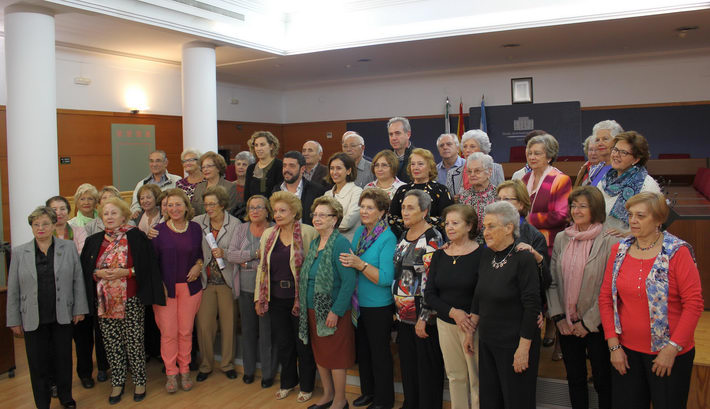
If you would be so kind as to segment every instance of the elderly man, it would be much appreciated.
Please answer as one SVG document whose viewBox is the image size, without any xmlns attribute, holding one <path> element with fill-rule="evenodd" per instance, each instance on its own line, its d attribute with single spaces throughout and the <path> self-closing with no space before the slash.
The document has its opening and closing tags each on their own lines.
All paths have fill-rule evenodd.
<svg viewBox="0 0 710 409">
<path fill-rule="evenodd" d="M 388 121 L 387 126 L 390 144 L 393 150 L 398 157 L 399 161 L 399 167 L 396 175 L 402 182 L 409 183 L 411 180 L 407 172 L 407 166 L 411 152 L 414 148 L 411 144 L 410 140 L 411 136 L 411 127 L 407 118 L 401 117 L 393 117 Z"/>
<path fill-rule="evenodd" d="M 363 157 L 365 147 L 364 140 L 357 132 L 352 131 L 348 131 L 343 134 L 342 143 L 343 152 L 347 154 L 353 160 L 356 165 L 357 171 L 357 176 L 354 182 L 358 187 L 363 188 L 369 183 L 375 179 L 371 171 L 371 162 L 367 160 Z"/>
<path fill-rule="evenodd" d="M 329 172 L 327 167 L 319 162 L 322 159 L 323 149 L 321 145 L 316 141 L 310 140 L 305 142 L 302 148 L 302 154 L 305 159 L 305 165 L 303 173 L 303 178 L 328 189 L 329 185 L 326 179 Z"/>
<path fill-rule="evenodd" d="M 437 164 L 437 171 L 438 173 L 437 182 L 443 185 L 446 185 L 447 172 L 451 169 L 459 167 L 465 164 L 465 159 L 459 156 L 459 141 L 457 135 L 452 133 L 441 134 L 437 140 L 437 148 L 442 159 L 442 161 Z"/>
<path fill-rule="evenodd" d="M 139 188 L 146 184 L 155 184 L 159 186 L 162 191 L 168 190 L 176 187 L 176 182 L 181 179 L 181 176 L 171 174 L 167 172 L 168 160 L 165 152 L 161 150 L 156 150 L 149 154 L 149 166 L 151 174 L 144 179 L 138 182 L 134 190 L 130 209 L 132 213 L 133 218 L 137 217 L 140 211 L 140 206 L 137 195 Z"/>
<path fill-rule="evenodd" d="M 302 209 L 303 209 L 301 221 L 305 224 L 312 225 L 312 219 L 310 213 L 311 206 L 314 200 L 324 194 L 325 190 L 322 186 L 311 182 L 304 178 L 303 174 L 306 162 L 304 156 L 300 153 L 296 151 L 290 151 L 284 154 L 282 172 L 284 181 L 279 185 L 274 188 L 274 192 L 281 191 L 287 191 L 292 193 L 301 199 Z"/>
</svg>

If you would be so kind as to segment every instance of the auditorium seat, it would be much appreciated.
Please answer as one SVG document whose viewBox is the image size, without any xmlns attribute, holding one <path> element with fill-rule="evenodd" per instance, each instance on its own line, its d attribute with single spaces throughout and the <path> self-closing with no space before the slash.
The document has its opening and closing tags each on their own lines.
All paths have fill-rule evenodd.
<svg viewBox="0 0 710 409">
<path fill-rule="evenodd" d="M 663 154 L 659 154 L 659 159 L 688 159 L 691 157 L 690 154 L 686 153 L 661 153 Z"/>
<path fill-rule="evenodd" d="M 510 153 L 509 162 L 526 162 L 526 155 L 525 151 L 526 147 L 524 146 L 514 146 L 510 148 Z"/>
</svg>

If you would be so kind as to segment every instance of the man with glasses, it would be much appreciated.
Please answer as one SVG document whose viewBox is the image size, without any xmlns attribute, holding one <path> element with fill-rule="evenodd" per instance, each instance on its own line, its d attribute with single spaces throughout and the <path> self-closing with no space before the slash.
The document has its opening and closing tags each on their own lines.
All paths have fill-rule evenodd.
<svg viewBox="0 0 710 409">
<path fill-rule="evenodd" d="M 163 191 L 177 187 L 176 186 L 176 182 L 182 178 L 180 176 L 171 174 L 167 172 L 168 160 L 165 151 L 159 150 L 155 150 L 149 154 L 149 162 L 150 174 L 146 178 L 139 181 L 136 186 L 133 193 L 130 209 L 132 213 L 132 218 L 137 217 L 141 210 L 138 198 L 138 191 L 144 184 L 156 184 Z"/>
<path fill-rule="evenodd" d="M 287 191 L 294 194 L 301 199 L 302 209 L 302 223 L 312 226 L 312 219 L 310 213 L 311 206 L 314 200 L 324 194 L 325 188 L 309 181 L 303 177 L 306 162 L 304 156 L 300 153 L 296 151 L 289 151 L 284 156 L 282 169 L 282 173 L 284 181 L 279 185 L 274 188 L 274 192 L 281 191 Z"/>
<path fill-rule="evenodd" d="M 446 180 L 447 172 L 451 169 L 457 168 L 465 164 L 465 159 L 459 156 L 459 140 L 457 135 L 452 133 L 447 133 L 439 135 L 436 145 L 442 160 L 441 162 L 437 164 L 437 170 L 438 174 L 437 178 L 437 182 L 443 185 L 446 185 Z"/>
<path fill-rule="evenodd" d="M 357 176 L 354 182 L 358 187 L 363 188 L 369 183 L 374 180 L 371 170 L 371 162 L 363 157 L 365 148 L 364 139 L 356 132 L 352 131 L 348 131 L 343 134 L 342 143 L 343 152 L 346 153 L 355 162 L 357 170 Z"/>
</svg>

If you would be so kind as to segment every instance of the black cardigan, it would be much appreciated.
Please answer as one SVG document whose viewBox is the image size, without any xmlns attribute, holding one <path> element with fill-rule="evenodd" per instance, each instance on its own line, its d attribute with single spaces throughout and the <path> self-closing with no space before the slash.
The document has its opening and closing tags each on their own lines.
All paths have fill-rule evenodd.
<svg viewBox="0 0 710 409">
<path fill-rule="evenodd" d="M 245 204 L 252 195 L 262 195 L 268 198 L 270 197 L 275 187 L 280 185 L 283 181 L 282 168 L 282 161 L 277 158 L 274 158 L 273 163 L 266 175 L 266 182 L 265 191 L 260 191 L 260 180 L 254 177 L 254 170 L 257 165 L 256 163 L 249 165 L 246 171 L 245 179 L 244 202 Z"/>
<path fill-rule="evenodd" d="M 127 231 L 128 248 L 131 254 L 134 267 L 137 286 L 137 295 L 144 305 L 165 305 L 165 295 L 159 265 L 151 243 L 145 234 L 136 227 Z M 96 263 L 99 252 L 104 239 L 104 231 L 88 236 L 85 242 L 81 255 L 81 262 L 90 314 L 97 315 L 96 298 L 96 283 L 93 277 L 93 273 L 96 268 Z"/>
</svg>

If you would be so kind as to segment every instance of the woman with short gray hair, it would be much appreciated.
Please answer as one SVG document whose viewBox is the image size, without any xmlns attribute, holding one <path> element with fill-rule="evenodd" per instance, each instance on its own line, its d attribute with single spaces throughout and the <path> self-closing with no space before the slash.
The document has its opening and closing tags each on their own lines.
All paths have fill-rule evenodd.
<svg viewBox="0 0 710 409">
<path fill-rule="evenodd" d="M 480 152 L 489 156 L 491 149 L 491 143 L 488 134 L 479 129 L 474 130 L 470 130 L 464 133 L 461 139 L 461 149 L 464 158 L 468 158 L 473 152 Z M 454 197 L 458 196 L 463 189 L 470 189 L 469 177 L 466 163 L 465 165 L 449 170 L 446 177 L 446 185 L 450 192 Z M 491 173 L 489 177 L 491 183 L 496 186 L 505 180 L 502 166 L 497 163 L 493 163 Z"/>
<path fill-rule="evenodd" d="M 467 158 L 466 165 L 470 186 L 470 188 L 462 190 L 457 201 L 463 204 L 472 206 L 476 212 L 478 221 L 477 226 L 477 230 L 478 234 L 476 240 L 482 245 L 483 239 L 480 233 L 484 215 L 484 208 L 489 204 L 495 202 L 497 190 L 495 185 L 491 183 L 494 162 L 491 156 L 480 152 L 475 152 Z"/>
<path fill-rule="evenodd" d="M 235 184 L 237 193 L 237 201 L 238 207 L 244 203 L 244 194 L 246 175 L 247 168 L 256 161 L 250 151 L 241 151 L 234 157 L 234 164 L 236 176 Z"/>
<path fill-rule="evenodd" d="M 541 309 L 537 263 L 534 256 L 529 251 L 516 251 L 517 238 L 519 234 L 519 213 L 511 203 L 501 201 L 489 205 L 485 208 L 484 225 L 484 236 L 487 247 L 483 251 L 479 268 L 479 276 L 471 308 L 471 318 L 476 329 L 466 335 L 465 347 L 469 355 L 478 352 L 479 358 L 480 408 L 504 407 L 509 408 L 535 408 L 536 382 L 539 358 L 540 336 L 537 319 Z M 479 332 L 479 351 L 473 351 L 473 339 L 475 331 Z"/>
<path fill-rule="evenodd" d="M 187 195 L 190 200 L 193 198 L 195 186 L 204 180 L 199 163 L 199 159 L 202 155 L 198 150 L 191 148 L 187 148 L 181 154 L 181 162 L 185 176 L 176 182 L 176 187 L 182 189 Z"/>
</svg>

